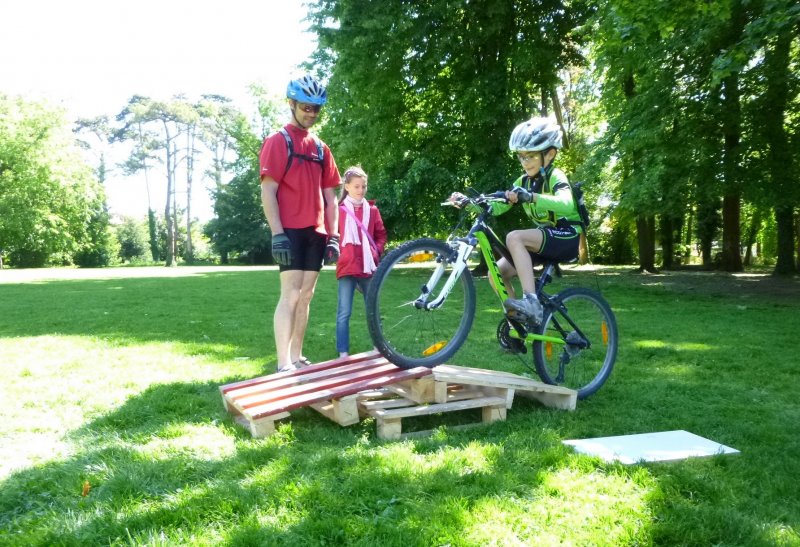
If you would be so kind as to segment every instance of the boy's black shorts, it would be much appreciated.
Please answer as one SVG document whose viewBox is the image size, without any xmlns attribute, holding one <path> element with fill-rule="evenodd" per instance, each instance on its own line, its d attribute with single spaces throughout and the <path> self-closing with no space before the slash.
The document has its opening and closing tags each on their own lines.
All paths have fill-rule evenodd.
<svg viewBox="0 0 800 547">
<path fill-rule="evenodd" d="M 290 241 L 292 260 L 289 265 L 279 265 L 280 272 L 292 270 L 313 271 L 319 272 L 322 268 L 324 254 L 327 243 L 327 236 L 316 232 L 315 227 L 309 227 L 298 229 L 285 229 L 284 232 Z"/>
<path fill-rule="evenodd" d="M 567 224 L 560 224 L 554 227 L 543 227 L 539 228 L 543 233 L 543 245 L 538 253 L 530 252 L 531 256 L 535 263 L 541 263 L 541 259 L 554 260 L 560 262 L 568 262 L 578 258 L 580 235 L 576 230 L 574 226 Z"/>
</svg>

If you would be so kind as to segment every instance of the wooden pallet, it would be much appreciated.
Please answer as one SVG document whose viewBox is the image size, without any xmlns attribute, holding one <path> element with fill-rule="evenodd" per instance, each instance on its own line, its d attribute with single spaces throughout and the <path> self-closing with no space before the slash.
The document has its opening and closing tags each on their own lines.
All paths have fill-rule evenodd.
<svg viewBox="0 0 800 547">
<path fill-rule="evenodd" d="M 342 426 L 351 425 L 366 417 L 375 418 L 378 437 L 384 439 L 396 439 L 403 436 L 402 423 L 404 419 L 471 409 L 481 409 L 482 423 L 504 420 L 516 393 L 534 398 L 546 406 L 574 411 L 577 398 L 575 390 L 549 385 L 514 374 L 475 368 L 443 365 L 430 369 L 421 367 L 408 370 L 400 369 L 375 352 L 365 352 L 348 358 L 331 360 L 290 372 L 272 374 L 219 387 L 224 405 L 237 422 L 248 428 L 254 437 L 264 437 L 275 432 L 275 422 L 290 416 L 290 411 L 303 407 L 310 407 Z M 415 432 L 415 436 L 431 432 Z"/>
<path fill-rule="evenodd" d="M 511 408 L 515 393 L 537 400 L 544 406 L 567 410 L 574 410 L 577 402 L 577 391 L 568 388 L 546 384 L 542 382 L 511 373 L 499 371 L 448 365 L 441 365 L 433 369 L 433 381 L 467 385 L 480 386 L 486 393 L 492 388 L 497 389 L 496 394 L 504 394 L 507 398 L 507 408 Z"/>
<path fill-rule="evenodd" d="M 550 385 L 510 373 L 458 366 L 442 365 L 432 369 L 433 374 L 418 381 L 412 389 L 406 389 L 403 385 L 388 386 L 382 393 L 360 395 L 359 406 L 361 413 L 375 418 L 379 438 L 390 439 L 431 434 L 431 430 L 403 434 L 403 419 L 472 409 L 481 409 L 481 421 L 474 425 L 506 419 L 506 411 L 512 407 L 515 392 L 534 398 L 546 406 L 562 409 L 574 410 L 577 398 L 574 390 Z"/>
<path fill-rule="evenodd" d="M 427 404 L 418 404 L 411 400 L 404 397 L 391 397 L 387 399 L 371 400 L 359 400 L 359 407 L 364 414 L 375 418 L 378 437 L 382 439 L 397 439 L 404 437 L 429 435 L 432 431 L 421 431 L 403 434 L 402 425 L 404 419 L 480 408 L 482 412 L 481 424 L 506 419 L 506 398 L 496 396 L 484 396 L 479 390 L 454 390 L 449 393 L 446 402 Z"/>
<path fill-rule="evenodd" d="M 341 425 L 351 425 L 359 420 L 356 394 L 373 389 L 430 375 L 432 370 L 422 367 L 406 370 L 400 369 L 375 352 L 369 352 L 342 359 L 336 359 L 312 365 L 295 371 L 272 374 L 221 386 L 220 390 L 226 410 L 232 414 L 237 422 L 248 428 L 254 437 L 263 437 L 274 433 L 276 421 L 290 416 L 290 411 L 303 407 L 310 406 Z"/>
</svg>

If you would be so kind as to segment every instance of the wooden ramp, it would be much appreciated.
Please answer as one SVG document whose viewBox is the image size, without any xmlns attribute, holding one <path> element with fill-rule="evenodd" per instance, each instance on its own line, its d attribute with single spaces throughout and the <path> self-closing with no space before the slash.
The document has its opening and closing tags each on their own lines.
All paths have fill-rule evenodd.
<svg viewBox="0 0 800 547">
<path fill-rule="evenodd" d="M 527 394 L 549 407 L 571 410 L 575 408 L 576 392 L 562 387 L 552 386 L 513 374 L 482 369 L 444 365 L 430 369 L 422 367 L 406 370 L 398 368 L 376 352 L 367 352 L 342 359 L 336 359 L 312 365 L 292 372 L 277 373 L 226 385 L 220 387 L 224 405 L 237 422 L 248 428 L 254 437 L 263 437 L 275 432 L 275 421 L 289 417 L 292 410 L 309 406 L 342 426 L 351 425 L 366 417 L 373 417 L 376 422 L 378 438 L 395 439 L 402 437 L 402 421 L 408 418 L 471 409 L 481 409 L 483 423 L 506 419 L 506 409 L 511 408 L 515 393 Z"/>
</svg>

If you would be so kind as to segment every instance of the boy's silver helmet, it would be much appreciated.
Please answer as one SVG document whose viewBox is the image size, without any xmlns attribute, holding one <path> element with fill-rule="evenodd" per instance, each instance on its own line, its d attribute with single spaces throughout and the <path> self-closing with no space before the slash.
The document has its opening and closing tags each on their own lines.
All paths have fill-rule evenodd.
<svg viewBox="0 0 800 547">
<path fill-rule="evenodd" d="M 562 147 L 562 132 L 560 127 L 556 122 L 551 119 L 542 117 L 535 117 L 516 126 L 511 135 L 509 142 L 509 149 L 512 151 L 542 151 L 553 147 L 559 149 Z"/>
</svg>

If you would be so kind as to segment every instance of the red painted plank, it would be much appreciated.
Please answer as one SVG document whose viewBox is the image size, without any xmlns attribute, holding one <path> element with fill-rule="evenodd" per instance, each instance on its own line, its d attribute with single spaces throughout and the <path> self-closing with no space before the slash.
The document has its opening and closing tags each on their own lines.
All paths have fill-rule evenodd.
<svg viewBox="0 0 800 547">
<path fill-rule="evenodd" d="M 295 371 L 279 373 L 275 373 L 220 386 L 220 391 L 224 394 L 232 390 L 271 381 L 277 378 L 293 377 L 328 369 L 377 358 L 382 358 L 378 352 L 372 351 L 353 355 L 343 359 L 338 358 L 318 363 Z"/>
<path fill-rule="evenodd" d="M 389 364 L 385 358 L 380 358 L 352 363 L 346 363 L 341 366 L 322 370 L 318 369 L 301 375 L 295 374 L 289 376 L 277 374 L 262 383 L 236 388 L 222 395 L 228 402 L 237 402 L 243 398 L 249 398 L 255 395 L 271 392 L 289 387 L 306 384 L 312 382 L 365 370 L 370 370 L 376 367 Z"/>
<path fill-rule="evenodd" d="M 321 401 L 339 398 L 366 390 L 397 383 L 401 381 L 418 378 L 431 374 L 431 369 L 423 367 L 418 367 L 413 369 L 405 370 L 400 369 L 380 376 L 347 384 L 331 389 L 327 389 L 301 394 L 288 398 L 249 408 L 246 414 L 252 419 L 257 419 L 309 405 Z"/>
<path fill-rule="evenodd" d="M 292 385 L 262 393 L 253 394 L 240 398 L 236 398 L 233 402 L 237 409 L 242 410 L 273 401 L 290 398 L 304 393 L 331 390 L 341 386 L 356 382 L 386 375 L 399 370 L 396 366 L 391 363 L 387 363 L 379 366 L 375 366 L 347 374 L 330 376 L 306 383 Z"/>
</svg>

